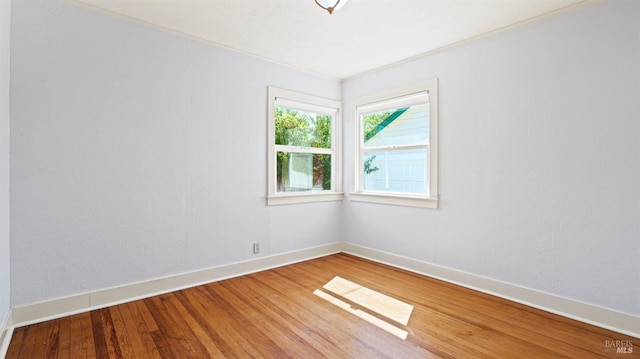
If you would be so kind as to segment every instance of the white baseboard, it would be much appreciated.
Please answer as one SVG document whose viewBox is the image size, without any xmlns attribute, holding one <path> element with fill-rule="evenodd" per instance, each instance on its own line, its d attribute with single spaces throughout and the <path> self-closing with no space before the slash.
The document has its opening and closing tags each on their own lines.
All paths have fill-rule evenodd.
<svg viewBox="0 0 640 359">
<path fill-rule="evenodd" d="M 336 242 L 330 244 L 269 256 L 261 257 L 254 259 L 166 277 L 99 290 L 18 306 L 12 308 L 12 323 L 15 328 L 79 313 L 132 301 L 199 285 L 243 275 L 341 252 L 341 243 Z"/>
<path fill-rule="evenodd" d="M 640 317 L 558 296 L 485 277 L 350 243 L 338 242 L 331 244 L 229 264 L 197 271 L 186 273 L 84 293 L 13 307 L 5 321 L 0 336 L 0 350 L 7 348 L 14 328 L 132 301 L 220 280 L 226 279 L 341 252 L 347 253 L 476 290 L 593 325 L 635 337 L 640 339 Z"/>
<path fill-rule="evenodd" d="M 0 318 L 0 358 L 5 358 L 12 336 L 13 332 L 11 309 L 9 310 L 4 318 Z"/>
<path fill-rule="evenodd" d="M 640 339 L 640 317 L 563 297 L 543 292 L 458 270 L 421 261 L 398 255 L 354 244 L 343 242 L 342 247 L 343 252 L 437 279 L 489 294 L 576 320 L 617 332 L 635 337 Z"/>
</svg>

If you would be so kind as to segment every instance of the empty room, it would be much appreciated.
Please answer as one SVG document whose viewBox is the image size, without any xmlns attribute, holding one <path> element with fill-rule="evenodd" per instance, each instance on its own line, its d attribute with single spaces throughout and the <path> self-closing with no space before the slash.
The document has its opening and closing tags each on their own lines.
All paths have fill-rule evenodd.
<svg viewBox="0 0 640 359">
<path fill-rule="evenodd" d="M 0 0 L 0 358 L 640 358 L 640 0 Z"/>
</svg>

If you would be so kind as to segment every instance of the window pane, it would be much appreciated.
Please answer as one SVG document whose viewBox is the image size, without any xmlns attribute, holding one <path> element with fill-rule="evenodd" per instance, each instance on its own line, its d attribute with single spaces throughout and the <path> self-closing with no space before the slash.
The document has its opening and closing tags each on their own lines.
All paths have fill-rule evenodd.
<svg viewBox="0 0 640 359">
<path fill-rule="evenodd" d="M 316 191 L 331 190 L 331 155 L 325 154 L 317 154 L 286 152 L 279 152 L 277 154 L 277 192 L 284 192 Z"/>
<path fill-rule="evenodd" d="M 362 119 L 363 135 L 365 147 L 417 144 L 429 144 L 429 111 L 428 104 L 420 104 L 407 107 L 376 112 L 364 115 Z"/>
<path fill-rule="evenodd" d="M 277 145 L 285 145 L 306 147 L 319 148 L 331 148 L 331 116 L 280 107 L 276 107 L 275 112 L 275 140 Z"/>
<path fill-rule="evenodd" d="M 363 190 L 367 191 L 386 192 L 418 194 L 424 195 L 427 194 L 428 183 L 427 172 L 427 149 L 414 149 L 412 150 L 382 151 L 377 151 L 367 152 L 362 159 L 364 165 Z"/>
</svg>

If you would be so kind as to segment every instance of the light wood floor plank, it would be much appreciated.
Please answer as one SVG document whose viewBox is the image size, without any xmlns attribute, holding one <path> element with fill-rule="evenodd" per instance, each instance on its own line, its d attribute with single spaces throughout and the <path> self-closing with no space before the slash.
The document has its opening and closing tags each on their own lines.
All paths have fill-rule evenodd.
<svg viewBox="0 0 640 359">
<path fill-rule="evenodd" d="M 112 317 L 113 326 L 115 334 L 115 339 L 119 344 L 121 352 L 121 356 L 127 358 L 133 358 L 135 355 L 135 351 L 132 345 L 131 340 L 131 336 L 128 331 L 123 317 L 121 309 L 124 305 L 118 305 L 110 308 L 110 312 Z"/>
<path fill-rule="evenodd" d="M 221 292 L 228 296 L 232 296 L 238 299 L 235 306 L 245 319 L 249 321 L 258 328 L 260 328 L 260 332 L 272 342 L 277 343 L 279 348 L 286 348 L 285 352 L 291 350 L 299 352 L 305 351 L 307 358 L 323 358 L 324 356 L 313 346 L 307 342 L 301 332 L 288 326 L 288 322 L 282 317 L 278 317 L 276 313 L 269 310 L 254 293 L 254 287 L 240 279 L 239 281 L 228 281 L 221 284 Z"/>
<path fill-rule="evenodd" d="M 226 357 L 240 358 L 245 357 L 260 358 L 262 356 L 253 345 L 250 339 L 246 339 L 243 335 L 246 329 L 238 325 L 235 319 L 225 310 L 221 307 L 221 303 L 212 296 L 205 286 L 196 288 L 189 296 L 189 302 L 195 305 L 198 316 L 199 323 L 204 324 L 216 334 L 211 337 L 216 339 L 216 343 Z"/>
<path fill-rule="evenodd" d="M 142 314 L 139 312 L 138 307 L 135 303 L 127 303 L 120 306 L 120 310 L 125 327 L 134 353 L 134 357 L 141 358 L 145 358 L 160 359 L 161 357 L 153 342 L 153 340 Z"/>
<path fill-rule="evenodd" d="M 247 300 L 253 295 L 256 303 L 253 313 L 258 317 L 263 313 L 268 313 L 265 317 L 268 321 L 280 323 L 269 327 L 274 331 L 294 334 L 299 342 L 296 343 L 300 351 L 304 350 L 304 346 L 300 347 L 304 343 L 309 348 L 304 351 L 315 357 L 319 354 L 323 357 L 345 357 L 345 352 L 326 337 L 317 335 L 320 331 L 314 329 L 310 324 L 319 320 L 319 318 L 313 318 L 310 311 L 306 308 L 300 308 L 305 302 L 293 295 L 287 295 L 268 286 L 269 280 L 264 277 L 270 274 L 264 271 L 259 281 L 248 275 L 241 281 L 234 282 L 234 290 L 239 293 L 245 291 Z M 286 279 L 277 276 L 278 285 L 281 289 Z M 334 326 L 333 331 L 338 331 Z"/>
<path fill-rule="evenodd" d="M 185 337 L 184 333 L 181 328 L 183 323 L 175 322 L 168 311 L 168 309 L 164 304 L 168 299 L 169 294 L 150 298 L 144 300 L 148 308 L 159 328 L 157 333 L 161 334 L 167 344 L 166 349 L 171 353 L 172 357 L 179 358 L 182 356 L 193 358 L 198 357 L 199 352 L 193 347 L 191 342 L 193 338 L 189 337 Z"/>
<path fill-rule="evenodd" d="M 87 312 L 88 313 L 83 313 L 69 317 L 71 321 L 71 347 L 70 358 L 97 358 L 95 342 L 93 338 L 93 327 L 91 321 L 91 313 Z"/>
<path fill-rule="evenodd" d="M 206 352 L 202 354 L 205 357 L 224 357 L 223 353 L 218 348 L 210 338 L 208 334 L 192 314 L 184 305 L 179 295 L 180 293 L 175 293 L 174 301 L 171 302 L 173 306 L 171 310 L 175 318 L 178 316 L 184 320 L 186 326 L 191 330 L 193 334 L 202 345 Z"/>
<path fill-rule="evenodd" d="M 60 358 L 71 358 L 71 317 L 66 317 L 59 320 L 59 338 L 58 351 L 55 357 Z"/>
</svg>

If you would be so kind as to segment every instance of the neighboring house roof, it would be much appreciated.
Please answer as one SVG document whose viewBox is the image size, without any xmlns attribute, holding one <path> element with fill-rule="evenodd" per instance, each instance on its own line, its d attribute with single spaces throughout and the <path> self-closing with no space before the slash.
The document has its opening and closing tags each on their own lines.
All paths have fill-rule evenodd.
<svg viewBox="0 0 640 359">
<path fill-rule="evenodd" d="M 398 109 L 381 122 L 380 124 L 373 129 L 367 133 L 365 135 L 365 142 L 369 141 L 369 140 L 380 132 L 405 112 L 408 110 L 408 106 L 407 108 L 402 108 Z"/>
<path fill-rule="evenodd" d="M 422 104 L 404 108 L 398 109 L 391 114 L 374 129 L 365 134 L 365 142 L 367 146 L 381 146 L 429 142 L 429 123 L 428 119 L 429 113 L 427 104 Z"/>
</svg>

